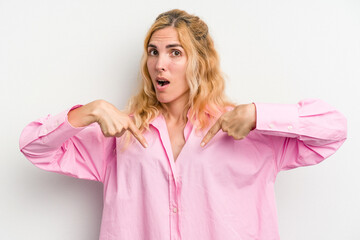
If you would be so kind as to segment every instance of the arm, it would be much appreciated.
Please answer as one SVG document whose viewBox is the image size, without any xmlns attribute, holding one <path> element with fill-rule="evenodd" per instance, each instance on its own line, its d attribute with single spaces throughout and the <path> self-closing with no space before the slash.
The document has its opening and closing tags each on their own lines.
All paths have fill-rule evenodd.
<svg viewBox="0 0 360 240">
<path fill-rule="evenodd" d="M 115 158 L 115 150 L 116 142 L 114 137 L 121 137 L 128 129 L 145 148 L 147 145 L 146 140 L 132 121 L 128 115 L 120 111 L 113 105 L 103 100 L 97 100 L 82 106 L 78 105 L 57 115 L 39 119 L 26 126 L 21 135 L 20 140 L 20 150 L 31 162 L 40 168 L 46 170 L 89 180 L 103 181 L 107 163 Z"/>
<path fill-rule="evenodd" d="M 85 111 L 90 105 L 77 106 L 53 116 L 49 115 L 47 117 L 39 119 L 27 125 L 21 133 L 20 142 L 20 150 L 32 163 L 41 169 L 80 178 L 98 181 L 103 181 L 107 162 L 115 158 L 115 138 L 105 138 L 98 124 L 96 124 L 91 116 L 90 112 Z M 71 125 L 68 118 L 68 112 L 72 117 L 71 122 L 82 127 L 76 127 Z M 87 121 L 87 124 L 78 124 L 82 121 Z M 70 113 L 76 113 L 75 115 Z"/>
<path fill-rule="evenodd" d="M 308 99 L 295 104 L 273 104 L 255 103 L 256 107 L 256 127 L 254 131 L 256 131 L 269 137 L 269 142 L 273 147 L 278 171 L 291 169 L 297 167 L 317 164 L 334 153 L 343 144 L 346 139 L 347 131 L 347 125 L 346 118 L 337 110 L 328 104 L 320 100 Z"/>
</svg>

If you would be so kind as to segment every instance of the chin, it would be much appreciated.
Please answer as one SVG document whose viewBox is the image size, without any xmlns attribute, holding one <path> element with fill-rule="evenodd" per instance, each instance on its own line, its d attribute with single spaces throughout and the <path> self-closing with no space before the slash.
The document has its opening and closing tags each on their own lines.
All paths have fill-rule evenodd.
<svg viewBox="0 0 360 240">
<path fill-rule="evenodd" d="M 160 103 L 168 103 L 172 101 L 172 99 L 160 98 L 162 97 L 159 98 L 158 96 L 157 99 Z"/>
<path fill-rule="evenodd" d="M 181 100 L 184 96 L 184 94 L 178 95 L 176 95 L 168 93 L 156 93 L 157 100 L 161 103 L 165 104 L 168 103 L 169 103 L 180 100 L 181 101 L 183 100 Z M 187 93 L 186 91 L 185 93 Z"/>
</svg>

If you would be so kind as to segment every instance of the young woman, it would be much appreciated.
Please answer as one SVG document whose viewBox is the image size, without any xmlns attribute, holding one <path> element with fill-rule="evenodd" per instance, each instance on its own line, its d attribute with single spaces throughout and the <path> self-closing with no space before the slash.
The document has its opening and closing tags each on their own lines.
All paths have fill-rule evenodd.
<svg viewBox="0 0 360 240">
<path fill-rule="evenodd" d="M 142 76 L 142 85 L 138 94 L 132 98 L 126 111 L 120 111 L 111 104 L 103 100 L 96 100 L 85 105 L 77 105 L 57 115 L 40 119 L 31 123 L 23 130 L 20 140 L 20 148 L 26 157 L 39 168 L 80 178 L 99 181 L 104 184 L 104 204 L 100 240 L 144 239 L 151 240 L 207 239 L 222 240 L 275 240 L 279 239 L 274 191 L 274 182 L 279 171 L 302 166 L 317 164 L 334 153 L 346 139 L 346 118 L 335 109 L 322 101 L 309 99 L 295 104 L 275 104 L 255 103 L 236 105 L 226 100 L 224 93 L 224 80 L 219 69 L 219 60 L 206 24 L 199 18 L 180 10 L 172 10 L 159 15 L 146 36 L 141 68 Z"/>
</svg>

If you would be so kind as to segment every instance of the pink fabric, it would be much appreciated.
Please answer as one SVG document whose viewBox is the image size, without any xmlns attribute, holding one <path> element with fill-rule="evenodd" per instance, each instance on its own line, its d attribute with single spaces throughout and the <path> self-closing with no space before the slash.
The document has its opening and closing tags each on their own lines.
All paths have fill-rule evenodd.
<svg viewBox="0 0 360 240">
<path fill-rule="evenodd" d="M 184 134 L 186 143 L 175 163 L 165 121 L 161 114 L 150 124 L 150 131 L 143 134 L 150 146 L 145 150 L 137 141 L 125 151 L 120 152 L 119 139 L 104 137 L 97 123 L 82 128 L 73 128 L 67 120 L 68 110 L 54 116 L 48 116 L 31 123 L 23 130 L 20 140 L 20 148 L 23 153 L 33 164 L 42 169 L 84 179 L 99 181 L 104 184 L 104 205 L 100 240 L 181 240 L 209 240 L 279 240 L 276 206 L 274 192 L 274 182 L 279 171 L 316 164 L 333 154 L 346 139 L 346 120 L 343 115 L 323 101 L 308 99 L 295 104 L 271 104 L 255 103 L 257 114 L 257 126 L 244 140 L 236 140 L 221 131 L 203 149 L 199 144 L 206 132 L 198 134 L 188 121 Z"/>
</svg>

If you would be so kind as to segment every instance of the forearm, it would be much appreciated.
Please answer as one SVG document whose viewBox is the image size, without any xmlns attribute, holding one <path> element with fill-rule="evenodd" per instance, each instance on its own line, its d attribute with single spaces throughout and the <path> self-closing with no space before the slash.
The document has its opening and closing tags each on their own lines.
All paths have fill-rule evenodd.
<svg viewBox="0 0 360 240">
<path fill-rule="evenodd" d="M 269 135 L 297 138 L 313 145 L 320 145 L 344 140 L 346 137 L 347 129 L 346 118 L 338 111 L 327 103 L 317 99 L 308 99 L 300 101 L 298 104 L 256 104 L 257 113 L 257 124 L 256 128 L 262 132 Z"/>
<path fill-rule="evenodd" d="M 315 165 L 333 154 L 344 142 L 347 136 L 347 122 L 345 117 L 338 111 L 327 103 L 317 99 L 307 99 L 301 101 L 296 104 L 265 104 L 257 103 L 256 107 L 257 111 L 257 122 L 256 131 L 268 136 L 269 142 L 273 147 L 278 170 L 286 170 L 302 166 Z"/>
<path fill-rule="evenodd" d="M 70 124 L 67 117 L 70 111 L 75 111 L 74 120 L 87 118 L 86 113 L 87 106 L 77 105 L 56 115 L 48 115 L 47 117 L 39 119 L 28 124 L 23 130 L 19 141 L 20 149 L 27 159 L 39 168 L 49 171 L 56 172 L 75 177 L 99 181 L 103 181 L 103 175 L 106 162 L 114 157 L 113 151 L 107 149 L 114 149 L 115 145 L 115 139 L 104 137 L 98 124 L 92 124 L 86 127 L 75 127 Z"/>
<path fill-rule="evenodd" d="M 57 149 L 68 139 L 80 132 L 84 128 L 74 128 L 67 120 L 67 115 L 70 110 L 74 109 L 79 108 L 79 105 L 72 107 L 72 108 L 59 113 L 55 115 L 49 115 L 46 117 L 38 119 L 28 124 L 23 130 L 20 137 L 20 149 L 24 154 L 37 155 L 49 154 L 51 152 Z"/>
</svg>

